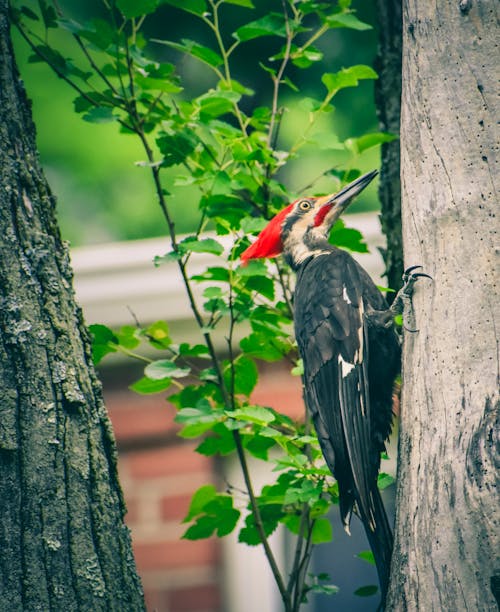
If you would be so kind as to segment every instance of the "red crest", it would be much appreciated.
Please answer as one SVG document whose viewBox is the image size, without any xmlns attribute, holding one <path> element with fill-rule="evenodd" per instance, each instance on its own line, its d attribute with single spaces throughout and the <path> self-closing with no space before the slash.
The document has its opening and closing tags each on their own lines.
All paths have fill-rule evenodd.
<svg viewBox="0 0 500 612">
<path fill-rule="evenodd" d="M 240 256 L 242 261 L 246 262 L 251 259 L 262 258 L 270 258 L 278 256 L 283 251 L 283 245 L 281 239 L 281 229 L 283 222 L 293 207 L 292 203 L 278 213 L 259 234 L 256 241 L 247 248 Z"/>
</svg>

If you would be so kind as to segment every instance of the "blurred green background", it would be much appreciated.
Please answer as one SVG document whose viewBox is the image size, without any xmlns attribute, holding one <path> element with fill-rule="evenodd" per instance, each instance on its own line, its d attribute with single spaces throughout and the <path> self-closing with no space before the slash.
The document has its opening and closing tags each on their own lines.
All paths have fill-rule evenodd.
<svg viewBox="0 0 500 612">
<path fill-rule="evenodd" d="M 13 37 L 19 68 L 33 106 L 40 154 L 50 185 L 58 200 L 58 216 L 63 236 L 74 246 L 111 241 L 153 237 L 165 234 L 164 222 L 157 205 L 149 170 L 134 163 L 146 159 L 137 137 L 119 133 L 118 125 L 113 123 L 87 123 L 73 111 L 74 91 L 43 63 L 29 63 L 30 50 L 14 28 Z M 335 29 L 328 32 L 316 45 L 324 52 L 324 61 L 304 71 L 293 68 L 289 75 L 304 95 L 320 98 L 324 94 L 320 74 L 356 64 L 373 64 L 377 42 L 374 4 L 356 0 L 352 5 L 361 20 L 373 25 L 374 29 L 366 31 Z M 323 127 L 326 133 L 335 133 L 340 140 L 378 130 L 373 97 L 373 81 L 361 81 L 358 87 L 342 90 L 333 100 L 335 111 L 325 116 Z M 379 147 L 369 150 L 353 161 L 346 152 L 310 150 L 300 161 L 291 161 L 279 179 L 298 192 L 324 170 L 338 164 L 368 170 L 379 166 Z M 267 37 L 245 44 L 234 57 L 234 71 L 236 78 L 256 92 L 249 102 L 256 105 L 270 102 L 271 82 L 268 75 L 257 65 L 279 50 L 280 40 Z M 210 31 L 193 16 L 164 4 L 143 26 L 147 36 L 177 40 L 187 37 L 209 45 L 213 44 Z M 176 169 L 165 169 L 164 184 L 171 193 L 169 201 L 179 233 L 194 230 L 197 216 L 196 199 L 188 190 L 173 187 Z M 197 95 L 214 83 L 212 76 L 203 64 L 183 57 L 164 47 L 157 51 L 176 64 L 183 77 L 186 96 Z M 227 35 L 241 24 L 255 19 L 270 10 L 280 10 L 281 1 L 254 0 L 257 9 L 251 11 L 228 5 L 224 10 Z M 303 130 L 307 117 L 299 105 L 294 103 L 285 116 L 280 133 L 281 143 L 290 143 Z M 101 4 L 95 1 L 68 0 L 59 3 L 69 16 L 82 20 L 99 13 Z M 375 184 L 363 193 L 350 212 L 374 209 L 378 206 Z M 82 59 L 81 51 L 64 34 L 56 33 L 57 48 L 77 62 Z M 324 191 L 334 191 L 339 185 L 330 177 L 317 185 Z"/>
</svg>

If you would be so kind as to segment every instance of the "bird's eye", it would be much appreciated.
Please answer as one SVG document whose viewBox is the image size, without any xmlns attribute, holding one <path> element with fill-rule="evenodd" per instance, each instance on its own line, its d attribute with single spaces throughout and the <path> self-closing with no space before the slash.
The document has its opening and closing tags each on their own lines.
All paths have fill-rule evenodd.
<svg viewBox="0 0 500 612">
<path fill-rule="evenodd" d="M 311 202 L 307 200 L 301 200 L 298 205 L 300 210 L 305 211 L 307 211 L 311 209 Z"/>
</svg>

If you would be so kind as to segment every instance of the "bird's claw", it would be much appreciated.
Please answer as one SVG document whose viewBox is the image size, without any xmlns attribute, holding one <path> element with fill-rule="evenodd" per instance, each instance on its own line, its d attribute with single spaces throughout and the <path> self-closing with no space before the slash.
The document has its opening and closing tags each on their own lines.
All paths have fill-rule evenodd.
<svg viewBox="0 0 500 612">
<path fill-rule="evenodd" d="M 420 265 L 414 265 L 406 268 L 402 276 L 403 283 L 406 284 L 411 278 L 415 279 L 419 277 L 425 277 L 434 280 L 431 276 L 423 272 L 413 273 L 413 271 L 417 269 L 423 267 Z"/>
<path fill-rule="evenodd" d="M 408 326 L 406 323 L 408 319 L 414 320 L 414 316 L 412 302 L 412 297 L 415 283 L 419 278 L 424 277 L 433 280 L 431 276 L 423 272 L 414 272 L 418 269 L 423 267 L 420 265 L 415 265 L 407 268 L 402 275 L 403 285 L 397 294 L 395 299 L 391 307 L 393 314 L 403 314 L 404 316 L 403 326 L 406 331 L 413 333 L 419 332 L 418 330 Z"/>
</svg>

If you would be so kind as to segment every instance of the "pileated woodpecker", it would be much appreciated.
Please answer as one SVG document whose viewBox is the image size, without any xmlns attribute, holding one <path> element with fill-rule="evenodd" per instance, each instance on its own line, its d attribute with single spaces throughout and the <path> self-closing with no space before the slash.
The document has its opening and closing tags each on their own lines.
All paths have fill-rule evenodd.
<svg viewBox="0 0 500 612">
<path fill-rule="evenodd" d="M 338 483 L 341 519 L 348 534 L 353 508 L 361 519 L 373 552 L 380 581 L 383 601 L 387 590 L 393 538 L 377 485 L 381 454 L 391 430 L 393 383 L 400 370 L 400 343 L 393 326 L 393 312 L 368 274 L 347 252 L 329 244 L 328 237 L 332 226 L 354 198 L 370 183 L 378 172 L 374 171 L 360 177 L 333 196 L 301 198 L 285 208 L 273 218 L 259 235 L 256 241 L 241 254 L 242 261 L 283 255 L 297 275 L 294 297 L 294 320 L 296 337 L 304 368 L 304 399 L 312 417 L 324 457 Z M 407 275 L 406 295 L 420 273 Z"/>
</svg>

